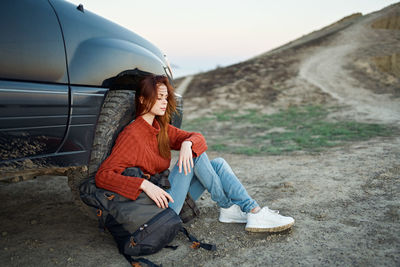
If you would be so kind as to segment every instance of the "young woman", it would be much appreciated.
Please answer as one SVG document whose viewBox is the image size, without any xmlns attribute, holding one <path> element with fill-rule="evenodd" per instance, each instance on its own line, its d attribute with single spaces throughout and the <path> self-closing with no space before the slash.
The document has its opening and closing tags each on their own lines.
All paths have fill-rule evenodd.
<svg viewBox="0 0 400 267">
<path fill-rule="evenodd" d="M 204 137 L 199 133 L 184 131 L 169 124 L 171 116 L 176 110 L 176 106 L 173 88 L 165 76 L 148 76 L 142 82 L 136 97 L 136 119 L 121 132 L 116 141 L 111 154 L 101 165 L 96 175 L 96 185 L 100 187 L 120 194 L 134 200 L 143 192 L 149 196 L 159 208 L 165 208 L 170 207 L 179 215 L 188 192 L 195 201 L 206 189 L 210 192 L 212 200 L 216 202 L 220 208 L 219 221 L 229 223 L 246 223 L 245 230 L 255 232 L 278 232 L 289 228 L 295 223 L 293 218 L 283 216 L 267 207 L 261 208 L 255 200 L 251 198 L 230 167 L 221 157 L 210 161 L 206 153 L 207 147 Z M 127 167 L 138 167 L 146 174 L 154 175 L 170 168 L 171 150 L 179 150 L 179 160 L 170 173 L 168 178 L 172 186 L 166 191 L 145 179 L 120 175 Z"/>
</svg>

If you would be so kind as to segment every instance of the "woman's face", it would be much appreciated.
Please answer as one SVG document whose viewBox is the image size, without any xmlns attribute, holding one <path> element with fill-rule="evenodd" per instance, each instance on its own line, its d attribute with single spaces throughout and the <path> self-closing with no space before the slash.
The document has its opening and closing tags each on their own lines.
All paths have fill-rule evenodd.
<svg viewBox="0 0 400 267">
<path fill-rule="evenodd" d="M 155 103 L 150 111 L 150 113 L 156 116 L 162 116 L 165 114 L 168 103 L 167 99 L 168 97 L 168 92 L 167 88 L 165 84 L 159 84 L 157 90 L 157 98 Z"/>
</svg>

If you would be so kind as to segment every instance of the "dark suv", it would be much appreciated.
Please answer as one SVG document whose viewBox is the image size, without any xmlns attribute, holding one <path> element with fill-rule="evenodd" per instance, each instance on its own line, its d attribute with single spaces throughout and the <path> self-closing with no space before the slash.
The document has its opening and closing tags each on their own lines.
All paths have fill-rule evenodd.
<svg viewBox="0 0 400 267">
<path fill-rule="evenodd" d="M 82 5 L 77 6 L 63 0 L 2 0 L 0 11 L 0 180 L 27 174 L 33 175 L 59 173 L 69 175 L 69 183 L 73 192 L 82 178 L 93 175 L 110 150 L 115 139 L 121 128 L 133 119 L 135 90 L 140 79 L 149 73 L 165 75 L 172 81 L 172 73 L 165 56 L 157 47 L 136 34 L 116 24 L 85 10 Z M 177 95 L 179 115 L 175 116 L 172 123 L 177 127 L 181 125 L 182 106 L 181 97 Z"/>
</svg>

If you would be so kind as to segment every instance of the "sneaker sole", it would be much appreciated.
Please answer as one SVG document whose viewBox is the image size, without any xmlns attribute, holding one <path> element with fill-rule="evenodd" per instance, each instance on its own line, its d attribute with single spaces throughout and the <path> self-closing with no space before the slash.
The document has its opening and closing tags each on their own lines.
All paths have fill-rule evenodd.
<svg viewBox="0 0 400 267">
<path fill-rule="evenodd" d="M 287 229 L 288 229 L 293 226 L 294 222 L 291 223 L 286 225 L 285 225 L 277 227 L 271 228 L 262 228 L 246 227 L 245 230 L 251 232 L 278 232 L 283 231 Z"/>
<path fill-rule="evenodd" d="M 247 223 L 247 220 L 243 221 L 233 220 L 223 220 L 219 219 L 219 222 L 226 223 Z"/>
</svg>

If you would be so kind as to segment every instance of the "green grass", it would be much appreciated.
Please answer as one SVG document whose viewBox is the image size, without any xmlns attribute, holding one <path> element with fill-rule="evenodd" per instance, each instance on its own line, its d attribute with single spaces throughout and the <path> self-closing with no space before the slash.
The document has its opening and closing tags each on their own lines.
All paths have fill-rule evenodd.
<svg viewBox="0 0 400 267">
<path fill-rule="evenodd" d="M 330 110 L 320 106 L 307 106 L 305 107 L 294 107 L 269 115 L 263 114 L 256 110 L 245 110 L 242 114 L 235 110 L 226 110 L 213 114 L 213 116 L 199 118 L 188 121 L 184 121 L 183 129 L 190 131 L 196 131 L 204 134 L 209 145 L 210 150 L 250 155 L 271 154 L 276 155 L 300 150 L 307 151 L 320 151 L 325 148 L 342 145 L 350 141 L 355 141 L 366 140 L 378 136 L 390 136 L 395 134 L 395 130 L 385 125 L 362 123 L 351 121 L 337 121 L 331 122 L 326 120 Z M 246 127 L 237 127 L 242 125 Z"/>
</svg>

